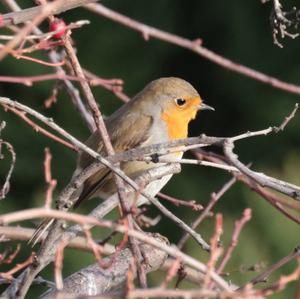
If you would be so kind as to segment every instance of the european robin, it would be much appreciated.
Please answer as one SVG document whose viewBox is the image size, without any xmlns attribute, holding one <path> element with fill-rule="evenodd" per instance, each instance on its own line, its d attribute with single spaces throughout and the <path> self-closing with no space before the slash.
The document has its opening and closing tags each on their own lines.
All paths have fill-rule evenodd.
<svg viewBox="0 0 300 299">
<path fill-rule="evenodd" d="M 191 84 L 182 79 L 172 77 L 156 79 L 151 82 L 139 93 L 130 101 L 125 104 L 111 115 L 106 121 L 106 126 L 115 152 L 122 152 L 137 147 L 141 147 L 187 137 L 188 135 L 188 126 L 191 120 L 195 118 L 199 110 L 214 110 L 213 108 L 203 103 L 201 97 Z M 100 197 L 104 199 L 116 192 L 116 188 L 113 176 L 109 169 L 103 166 L 95 174 L 88 178 L 80 189 L 73 196 L 77 197 L 75 207 L 79 205 L 82 201 L 92 197 Z M 143 172 L 148 169 L 159 166 L 159 164 L 150 162 L 136 161 L 123 162 L 121 168 L 130 178 L 135 179 Z M 153 197 L 160 191 L 173 175 L 167 175 L 160 179 L 152 182 L 147 185 L 144 190 Z M 105 156 L 105 151 L 101 137 L 97 130 L 86 140 L 86 145 Z M 86 153 L 82 151 L 79 155 L 76 169 L 73 176 L 77 175 L 92 163 L 94 159 Z M 137 202 L 137 206 L 145 203 L 146 199 L 141 195 Z M 183 153 L 176 153 L 168 154 L 168 157 L 174 157 L 181 158 Z M 40 235 L 35 234 L 32 239 L 35 242 Z"/>
</svg>

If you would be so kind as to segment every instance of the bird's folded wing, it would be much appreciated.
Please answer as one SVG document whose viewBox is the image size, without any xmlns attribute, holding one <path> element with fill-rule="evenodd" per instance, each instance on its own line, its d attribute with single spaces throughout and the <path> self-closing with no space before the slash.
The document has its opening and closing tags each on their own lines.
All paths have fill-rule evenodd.
<svg viewBox="0 0 300 299">
<path fill-rule="evenodd" d="M 130 114 L 126 120 L 127 121 L 114 122 L 114 125 L 110 125 L 108 121 L 107 127 L 115 152 L 122 152 L 136 147 L 143 146 L 144 142 L 149 138 L 149 133 L 152 122 L 152 117 L 145 115 L 143 117 L 139 117 L 135 119 L 130 119 Z M 106 166 L 101 166 L 99 170 L 85 181 L 82 191 L 74 206 L 77 207 L 82 201 L 91 197 L 99 190 L 110 188 L 113 179 L 111 171 Z M 94 132 L 85 144 L 98 152 L 103 156 L 106 156 L 102 140 L 98 132 Z M 93 158 L 84 152 L 79 156 L 78 165 L 83 170 L 93 162 Z"/>
</svg>

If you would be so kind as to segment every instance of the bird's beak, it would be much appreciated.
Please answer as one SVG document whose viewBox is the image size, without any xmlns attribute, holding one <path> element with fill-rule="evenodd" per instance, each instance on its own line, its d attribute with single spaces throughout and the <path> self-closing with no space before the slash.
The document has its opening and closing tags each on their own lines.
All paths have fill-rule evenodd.
<svg viewBox="0 0 300 299">
<path fill-rule="evenodd" d="M 203 103 L 203 102 L 199 105 L 198 106 L 198 110 L 210 110 L 214 111 L 216 110 L 212 107 L 206 104 Z"/>
</svg>

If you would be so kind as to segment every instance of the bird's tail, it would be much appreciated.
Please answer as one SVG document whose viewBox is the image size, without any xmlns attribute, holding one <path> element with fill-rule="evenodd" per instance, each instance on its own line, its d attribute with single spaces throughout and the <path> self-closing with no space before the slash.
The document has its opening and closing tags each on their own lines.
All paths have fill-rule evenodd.
<svg viewBox="0 0 300 299">
<path fill-rule="evenodd" d="M 55 219 L 53 218 L 47 218 L 40 224 L 34 232 L 30 239 L 29 239 L 28 243 L 32 245 L 32 247 L 36 245 L 44 236 L 49 228 L 51 226 Z"/>
</svg>

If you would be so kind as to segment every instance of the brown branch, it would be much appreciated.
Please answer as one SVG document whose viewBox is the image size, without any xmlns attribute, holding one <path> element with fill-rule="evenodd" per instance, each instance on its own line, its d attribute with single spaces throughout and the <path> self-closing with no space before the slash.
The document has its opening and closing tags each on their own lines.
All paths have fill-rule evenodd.
<svg viewBox="0 0 300 299">
<path fill-rule="evenodd" d="M 69 94 L 72 101 L 74 105 L 77 109 L 79 113 L 79 114 L 85 122 L 90 131 L 93 132 L 95 129 L 94 123 L 91 116 L 90 112 L 86 109 L 80 97 L 80 95 L 78 91 L 70 80 L 62 79 L 61 81 L 68 94 Z M 4 2 L 12 11 L 17 12 L 21 11 L 21 9 L 18 5 L 14 0 L 4 0 Z M 52 49 L 51 51 L 47 51 L 47 53 L 52 63 L 56 63 L 60 61 L 61 57 L 57 52 Z M 56 67 L 57 73 L 61 74 L 62 75 L 66 75 L 64 69 L 60 66 Z M 40 35 L 44 33 L 39 29 L 39 28 L 35 27 L 33 30 L 35 34 Z M 69 2 L 65 4 L 69 4 L 72 2 L 68 1 Z"/>
<path fill-rule="evenodd" d="M 96 75 L 89 71 L 85 69 L 84 72 L 85 76 L 89 79 L 89 82 L 91 86 L 97 86 L 99 85 L 105 89 L 110 91 L 121 100 L 124 102 L 128 102 L 130 99 L 130 97 L 126 95 L 123 91 L 123 84 L 124 84 L 123 80 L 119 79 L 106 79 L 100 78 Z"/>
<path fill-rule="evenodd" d="M 12 280 L 13 278 L 13 274 L 14 274 L 19 271 L 23 269 L 29 265 L 33 263 L 34 258 L 35 254 L 35 252 L 32 252 L 32 253 L 23 263 L 19 263 L 14 267 L 10 270 L 6 272 L 0 274 L 1 277 L 7 280 Z"/>
<path fill-rule="evenodd" d="M 15 240 L 28 241 L 32 236 L 35 230 L 30 228 L 26 228 L 18 226 L 17 227 L 7 226 L 0 226 L 0 235 L 5 235 L 8 239 Z M 90 250 L 89 246 L 86 243 L 86 239 L 83 237 L 77 237 L 73 239 L 68 243 L 67 247 L 71 248 L 76 249 L 87 251 L 89 252 Z M 103 250 L 104 254 L 108 255 L 113 253 L 115 250 L 113 246 L 108 244 L 105 244 Z M 39 241 L 44 241 L 45 236 L 42 236 L 41 240 Z"/>
<path fill-rule="evenodd" d="M 233 178 L 225 184 L 217 193 L 213 192 L 207 205 L 205 208 L 196 220 L 192 223 L 191 228 L 196 229 L 199 225 L 209 214 L 211 210 L 222 196 L 233 186 L 237 179 Z M 178 249 L 182 249 L 189 237 L 189 234 L 185 233 L 181 238 L 177 244 Z"/>
<path fill-rule="evenodd" d="M 16 247 L 16 249 L 7 257 L 6 258 L 7 252 L 5 254 L 1 254 L 0 257 L 0 265 L 3 264 L 11 264 L 12 262 L 16 257 L 20 251 L 21 247 L 21 246 L 19 243 Z"/>
<path fill-rule="evenodd" d="M 250 281 L 250 282 L 239 288 L 239 290 L 240 290 L 244 288 L 249 284 L 254 285 L 259 283 L 266 282 L 270 275 L 291 261 L 299 257 L 300 255 L 300 246 L 298 246 L 288 255 L 284 257 L 274 264 L 272 265 L 262 273 L 257 276 Z"/>
<path fill-rule="evenodd" d="M 15 25 L 29 21 L 30 21 L 42 12 L 43 7 L 41 6 L 31 7 L 33 8 L 24 9 L 22 10 L 17 12 L 13 12 L 2 15 L 3 21 L 2 26 Z M 49 15 L 56 15 L 61 13 L 81 6 L 87 3 L 94 2 L 98 0 L 69 0 L 63 2 L 58 5 L 51 7 L 48 12 Z M 12 7 L 17 9 L 17 6 Z"/>
<path fill-rule="evenodd" d="M 275 195 L 264 188 L 260 186 L 254 181 L 245 176 L 243 177 L 239 176 L 238 180 L 241 181 L 264 198 L 266 200 L 274 207 L 289 219 L 298 224 L 300 224 L 300 219 L 289 212 L 278 199 L 278 196 L 275 196 Z"/>
<path fill-rule="evenodd" d="M 14 37 L 14 38 L 4 45 L 4 47 L 0 49 L 0 61 L 5 58 L 6 55 L 12 52 L 14 48 L 18 46 L 31 31 L 37 26 L 46 18 L 50 15 L 51 15 L 53 10 L 55 10 L 65 3 L 65 1 L 63 0 L 54 0 L 56 1 L 50 3 L 46 5 L 41 5 L 38 9 L 38 14 L 37 14 L 33 17 L 31 22 L 30 22 L 21 29 L 19 31 Z M 4 19 L 4 24 L 5 22 L 5 17 Z M 19 13 L 14 13 L 17 14 Z"/>
<path fill-rule="evenodd" d="M 87 101 L 88 105 L 92 112 L 96 127 L 100 135 L 104 145 L 104 147 L 108 155 L 113 155 L 115 152 L 105 125 L 102 114 L 100 110 L 97 105 L 96 101 L 93 95 L 90 87 L 88 83 L 83 80 L 80 84 L 83 92 Z M 121 206 L 123 214 L 127 217 L 128 225 L 129 229 L 133 229 L 134 225 L 133 224 L 134 221 L 132 216 L 130 213 L 130 204 L 128 199 L 125 194 L 124 189 L 125 183 L 119 176 L 114 173 L 114 177 Z M 141 287 L 147 287 L 146 274 L 144 270 L 144 267 L 141 263 L 142 259 L 142 255 L 138 244 L 134 238 L 129 238 L 133 255 L 137 260 L 138 279 Z M 78 59 L 72 46 L 71 40 L 69 35 L 67 34 L 63 39 L 65 46 L 66 51 L 70 59 L 73 68 L 76 75 L 81 78 L 85 79 L 85 76 Z M 116 167 L 120 168 L 120 164 L 117 164 Z"/>
<path fill-rule="evenodd" d="M 76 76 L 67 75 L 63 73 L 54 73 L 52 74 L 47 74 L 32 76 L 19 76 L 15 77 L 11 76 L 0 76 L 0 82 L 19 83 L 28 86 L 32 86 L 33 82 L 47 81 L 50 80 L 66 80 L 77 81 L 81 81 L 85 80 Z"/>
<path fill-rule="evenodd" d="M 160 192 L 160 193 L 157 194 L 157 196 L 168 201 L 172 203 L 176 206 L 184 206 L 192 208 L 192 210 L 196 211 L 200 211 L 204 209 L 202 205 L 198 203 L 194 200 L 190 200 L 188 201 L 179 199 L 174 197 Z"/>
<path fill-rule="evenodd" d="M 19 110 L 8 106 L 4 106 L 5 110 L 6 110 L 10 111 L 14 113 L 22 119 L 33 128 L 34 131 L 42 134 L 46 136 L 51 139 L 52 139 L 61 144 L 75 151 L 77 151 L 75 146 L 70 143 L 51 133 L 46 130 L 38 125 L 26 116 L 26 112 L 19 111 Z"/>
<path fill-rule="evenodd" d="M 55 285 L 57 290 L 62 290 L 63 288 L 63 278 L 62 274 L 63 262 L 65 245 L 63 241 L 62 241 L 58 247 L 56 252 L 55 263 L 54 262 L 55 268 L 54 266 Z"/>
<path fill-rule="evenodd" d="M 288 83 L 262 73 L 240 64 L 234 62 L 202 46 L 199 40 L 190 40 L 155 28 L 134 20 L 128 17 L 109 9 L 101 4 L 89 4 L 84 6 L 93 12 L 110 19 L 134 30 L 142 33 L 143 37 L 147 40 L 151 37 L 153 37 L 190 50 L 203 57 L 224 68 L 238 73 L 276 88 L 295 94 L 300 95 L 300 86 Z"/>
<path fill-rule="evenodd" d="M 193 258 L 185 254 L 173 246 L 166 245 L 161 243 L 154 239 L 139 231 L 129 229 L 126 226 L 117 224 L 111 221 L 105 220 L 100 221 L 95 218 L 90 216 L 86 216 L 79 214 L 51 209 L 39 208 L 34 209 L 29 209 L 0 215 L 0 224 L 7 224 L 15 222 L 38 218 L 50 218 L 63 219 L 67 221 L 71 221 L 79 224 L 84 226 L 87 225 L 93 225 L 98 227 L 107 228 L 113 229 L 121 233 L 127 233 L 131 236 L 136 238 L 142 242 L 146 243 L 159 249 L 164 251 L 175 258 L 178 257 L 185 263 L 195 269 L 200 271 L 206 274 L 207 268 L 204 264 Z M 231 289 L 227 283 L 219 276 L 214 273 L 216 272 L 211 272 L 210 275 L 211 277 L 222 289 L 229 290 Z"/>
<path fill-rule="evenodd" d="M 252 214 L 251 216 L 252 212 L 251 209 L 248 208 L 244 210 L 243 215 L 241 219 L 235 222 L 235 228 L 233 233 L 232 236 L 230 245 L 225 252 L 222 260 L 216 271 L 217 273 L 221 273 L 225 267 L 232 255 L 233 250 L 234 250 L 238 243 L 238 238 L 240 234 L 241 231 L 246 223 L 251 220 Z"/>
<path fill-rule="evenodd" d="M 53 192 L 56 186 L 57 182 L 56 180 L 52 178 L 51 169 L 51 164 L 52 156 L 50 152 L 49 148 L 45 148 L 45 153 L 44 168 L 45 180 L 48 185 L 46 193 L 45 207 L 48 208 L 50 208 L 51 207 Z"/>
<path fill-rule="evenodd" d="M 219 246 L 220 238 L 223 232 L 223 218 L 222 214 L 218 214 L 216 215 L 215 226 L 215 230 L 213 235 L 210 241 L 211 246 L 210 257 L 207 263 L 207 271 L 204 278 L 203 287 L 204 289 L 208 288 L 211 284 L 211 277 L 210 273 L 214 271 L 215 270 L 215 266 L 218 260 L 218 259 L 222 253 L 222 248 Z"/>
</svg>

